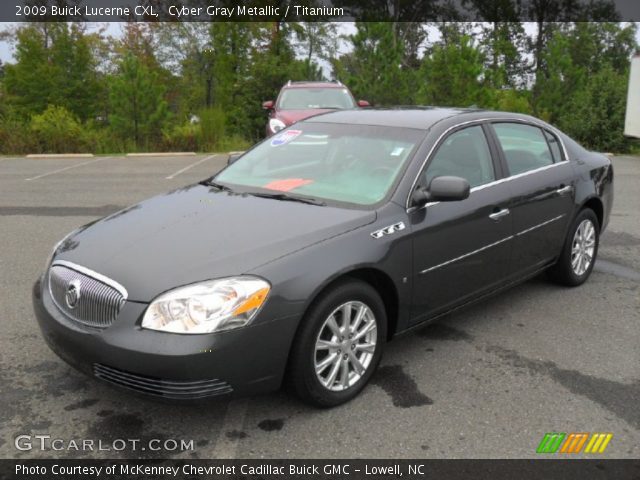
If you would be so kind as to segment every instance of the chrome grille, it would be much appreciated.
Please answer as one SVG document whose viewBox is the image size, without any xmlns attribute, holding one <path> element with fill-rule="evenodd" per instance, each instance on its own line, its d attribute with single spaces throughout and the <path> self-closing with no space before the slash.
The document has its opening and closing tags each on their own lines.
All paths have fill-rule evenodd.
<svg viewBox="0 0 640 480">
<path fill-rule="evenodd" d="M 51 266 L 49 272 L 49 288 L 52 299 L 58 308 L 71 319 L 84 325 L 99 328 L 105 328 L 111 325 L 116 318 L 127 297 L 126 289 L 116 282 L 86 268 L 67 262 L 58 261 Z"/>
</svg>

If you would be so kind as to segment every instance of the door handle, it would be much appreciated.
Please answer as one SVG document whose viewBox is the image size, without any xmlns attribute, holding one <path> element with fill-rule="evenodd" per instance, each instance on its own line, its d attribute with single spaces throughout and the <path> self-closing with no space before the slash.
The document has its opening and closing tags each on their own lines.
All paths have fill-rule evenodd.
<svg viewBox="0 0 640 480">
<path fill-rule="evenodd" d="M 510 210 L 505 208 L 491 214 L 489 216 L 492 220 L 496 220 L 496 221 L 507 215 L 509 215 L 510 211 L 508 211 Z"/>
<path fill-rule="evenodd" d="M 556 193 L 560 195 L 564 195 L 566 193 L 570 193 L 573 189 L 574 188 L 570 185 L 559 188 L 559 189 L 556 190 Z"/>
</svg>

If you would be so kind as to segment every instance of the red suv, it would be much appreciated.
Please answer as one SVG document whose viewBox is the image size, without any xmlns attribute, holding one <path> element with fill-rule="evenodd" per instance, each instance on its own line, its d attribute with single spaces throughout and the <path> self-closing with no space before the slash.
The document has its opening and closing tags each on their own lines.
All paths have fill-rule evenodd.
<svg viewBox="0 0 640 480">
<path fill-rule="evenodd" d="M 369 102 L 362 100 L 356 102 L 353 96 L 346 86 L 339 82 L 293 82 L 289 81 L 281 90 L 275 102 L 271 100 L 263 102 L 263 108 L 269 111 L 269 119 L 266 129 L 267 137 L 298 121 L 319 113 L 340 109 L 349 109 L 370 106 Z"/>
</svg>

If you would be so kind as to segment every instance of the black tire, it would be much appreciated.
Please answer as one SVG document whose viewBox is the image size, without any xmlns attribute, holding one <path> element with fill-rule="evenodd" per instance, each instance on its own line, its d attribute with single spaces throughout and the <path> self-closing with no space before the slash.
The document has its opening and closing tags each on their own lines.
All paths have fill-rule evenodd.
<svg viewBox="0 0 640 480">
<path fill-rule="evenodd" d="M 560 284 L 568 286 L 578 286 L 584 283 L 590 275 L 593 269 L 598 254 L 600 226 L 596 215 L 591 209 L 585 208 L 576 216 L 569 229 L 564 244 L 562 252 L 555 265 L 549 269 L 548 273 L 551 279 Z M 590 221 L 594 228 L 594 239 L 595 241 L 593 253 L 590 263 L 583 273 L 577 273 L 572 266 L 572 251 L 574 243 L 574 238 L 579 227 L 585 221 Z"/>
<path fill-rule="evenodd" d="M 375 371 L 381 359 L 387 334 L 387 321 L 384 304 L 376 290 L 367 283 L 354 279 L 349 279 L 338 283 L 320 295 L 314 302 L 305 316 L 294 340 L 290 355 L 287 376 L 287 388 L 305 402 L 318 407 L 326 408 L 336 406 L 346 402 L 357 396 L 366 385 Z M 347 302 L 360 302 L 368 307 L 373 314 L 376 324 L 376 339 L 375 350 L 368 366 L 359 379 L 342 391 L 333 391 L 323 385 L 316 374 L 315 364 L 316 360 L 316 342 L 327 320 L 335 310 Z"/>
</svg>

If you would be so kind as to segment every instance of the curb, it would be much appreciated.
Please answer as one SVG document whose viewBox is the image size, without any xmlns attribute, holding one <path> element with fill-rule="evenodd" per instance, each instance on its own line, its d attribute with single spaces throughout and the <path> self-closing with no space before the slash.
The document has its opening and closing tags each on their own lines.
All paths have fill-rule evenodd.
<svg viewBox="0 0 640 480">
<path fill-rule="evenodd" d="M 84 153 L 86 154 L 30 154 L 25 156 L 25 158 L 93 158 L 95 154 L 90 154 Z"/>
<path fill-rule="evenodd" d="M 194 156 L 197 154 L 194 152 L 156 152 L 154 153 L 130 153 L 126 154 L 126 157 L 170 157 L 177 156 Z"/>
</svg>

